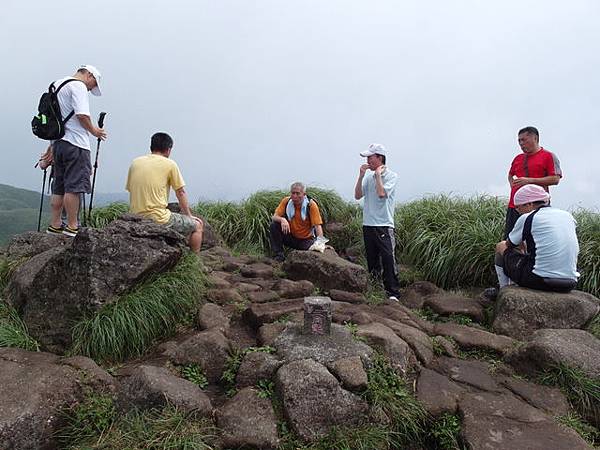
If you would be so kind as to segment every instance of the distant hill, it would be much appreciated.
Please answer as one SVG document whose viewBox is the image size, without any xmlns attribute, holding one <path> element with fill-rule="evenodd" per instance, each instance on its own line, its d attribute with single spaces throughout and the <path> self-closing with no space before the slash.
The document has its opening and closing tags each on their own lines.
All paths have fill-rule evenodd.
<svg viewBox="0 0 600 450">
<path fill-rule="evenodd" d="M 37 226 L 40 202 L 40 192 L 19 188 L 4 184 L 0 184 L 0 246 L 5 245 L 12 236 L 26 231 L 36 230 Z M 95 193 L 94 200 L 94 207 L 98 207 L 118 201 L 125 202 L 129 201 L 127 193 Z M 45 195 L 42 216 L 42 228 L 46 228 L 49 218 L 49 205 L 50 197 Z M 89 196 L 85 199 L 89 202 Z"/>
</svg>

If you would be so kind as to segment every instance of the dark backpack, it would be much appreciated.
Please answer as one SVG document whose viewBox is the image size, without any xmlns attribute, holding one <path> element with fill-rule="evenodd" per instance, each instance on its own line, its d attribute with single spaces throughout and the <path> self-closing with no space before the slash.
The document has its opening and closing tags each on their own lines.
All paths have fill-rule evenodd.
<svg viewBox="0 0 600 450">
<path fill-rule="evenodd" d="M 49 86 L 48 91 L 43 94 L 40 99 L 38 109 L 38 114 L 32 118 L 31 125 L 33 134 L 38 137 L 45 140 L 57 140 L 64 137 L 65 131 L 64 125 L 74 114 L 73 110 L 63 121 L 57 95 L 61 88 L 68 83 L 72 81 L 81 81 L 76 79 L 67 79 L 56 88 L 53 83 Z"/>
</svg>

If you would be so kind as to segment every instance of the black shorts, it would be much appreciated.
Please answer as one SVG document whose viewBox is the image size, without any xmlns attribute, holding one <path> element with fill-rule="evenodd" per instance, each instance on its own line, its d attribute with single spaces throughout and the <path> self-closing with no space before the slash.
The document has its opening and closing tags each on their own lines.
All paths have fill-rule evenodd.
<svg viewBox="0 0 600 450">
<path fill-rule="evenodd" d="M 503 258 L 503 271 L 510 279 L 520 286 L 538 290 L 560 292 L 568 292 L 576 285 L 575 281 L 571 287 L 563 285 L 549 285 L 544 278 L 532 272 L 533 268 L 534 262 L 530 255 L 522 253 L 513 247 L 509 247 L 504 253 Z"/>
<path fill-rule="evenodd" d="M 53 174 L 52 193 L 55 195 L 63 195 L 66 193 L 73 193 L 78 194 L 91 192 L 90 175 L 91 177 L 91 166 L 90 151 L 76 146 L 64 140 L 60 140 L 53 143 Z"/>
</svg>

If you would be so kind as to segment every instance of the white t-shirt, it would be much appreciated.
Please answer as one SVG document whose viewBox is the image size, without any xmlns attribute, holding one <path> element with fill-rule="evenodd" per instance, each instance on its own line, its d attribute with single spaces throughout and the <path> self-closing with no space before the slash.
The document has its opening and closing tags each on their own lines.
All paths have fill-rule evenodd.
<svg viewBox="0 0 600 450">
<path fill-rule="evenodd" d="M 63 120 L 74 110 L 74 114 L 65 124 L 65 134 L 62 139 L 78 147 L 85 149 L 90 150 L 89 135 L 88 131 L 82 126 L 76 114 L 82 114 L 90 116 L 88 91 L 86 85 L 80 81 L 74 81 L 68 83 L 59 90 L 58 95 L 58 99 L 60 106 Z M 74 77 L 67 77 L 54 82 L 54 85 L 57 90 L 61 83 L 68 79 L 72 79 Z"/>
<path fill-rule="evenodd" d="M 363 216 L 363 225 L 368 226 L 379 226 L 394 227 L 395 190 L 397 179 L 397 174 L 386 167 L 382 174 L 382 181 L 386 196 L 382 198 L 378 196 L 376 188 L 375 172 L 369 170 L 365 175 L 362 181 L 362 189 L 364 197 Z"/>
<path fill-rule="evenodd" d="M 581 276 L 577 271 L 577 261 L 579 250 L 579 246 L 576 233 L 576 222 L 573 216 L 566 211 L 551 207 L 543 207 L 532 217 L 531 232 L 534 243 L 534 248 L 527 248 L 528 253 L 535 254 L 533 273 L 543 278 L 565 278 L 576 280 Z M 523 241 L 524 222 L 531 213 L 520 216 L 509 236 L 510 243 L 518 245 Z"/>
</svg>

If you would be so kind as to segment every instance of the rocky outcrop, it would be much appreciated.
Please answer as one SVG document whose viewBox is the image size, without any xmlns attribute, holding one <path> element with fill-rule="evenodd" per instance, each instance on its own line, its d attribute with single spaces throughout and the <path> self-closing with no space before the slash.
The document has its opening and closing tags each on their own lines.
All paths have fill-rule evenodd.
<svg viewBox="0 0 600 450">
<path fill-rule="evenodd" d="M 290 279 L 299 280 L 309 280 L 321 289 L 327 291 L 331 289 L 336 289 L 357 292 L 364 292 L 368 285 L 368 274 L 365 268 L 341 258 L 332 250 L 328 249 L 324 253 L 312 251 L 300 251 L 296 250 L 291 252 L 284 263 L 283 267 Z"/>
<path fill-rule="evenodd" d="M 509 286 L 500 290 L 496 304 L 493 325 L 493 330 L 497 333 L 521 339 L 526 339 L 537 329 L 583 329 L 591 319 L 600 312 L 600 300 L 589 294 L 579 291 L 573 291 L 569 293 L 557 293 L 540 291 L 513 286 Z"/>
<path fill-rule="evenodd" d="M 34 256 L 16 269 L 8 287 L 8 301 L 19 311 L 31 334 L 46 348 L 61 354 L 71 343 L 71 326 L 85 315 L 95 312 L 105 305 L 115 301 L 120 295 L 151 275 L 165 271 L 173 267 L 183 254 L 184 242 L 180 235 L 152 222 L 133 216 L 125 216 L 126 220 L 116 220 L 104 229 L 83 228 L 70 245 L 53 248 Z"/>
<path fill-rule="evenodd" d="M 435 312 L 443 316 L 450 316 L 456 314 L 467 316 L 477 322 L 483 322 L 484 318 L 484 310 L 480 303 L 473 299 L 458 295 L 453 295 L 445 293 L 439 293 L 428 296 L 425 300 L 423 306 L 428 307 Z"/>
</svg>

